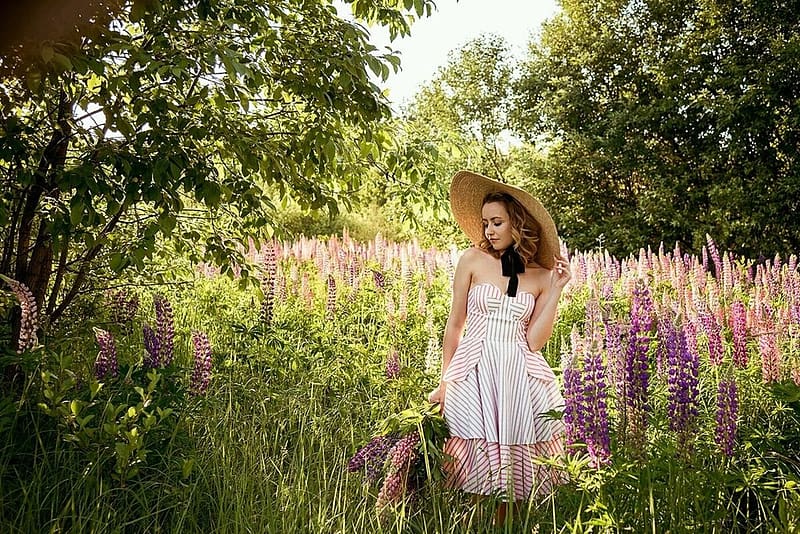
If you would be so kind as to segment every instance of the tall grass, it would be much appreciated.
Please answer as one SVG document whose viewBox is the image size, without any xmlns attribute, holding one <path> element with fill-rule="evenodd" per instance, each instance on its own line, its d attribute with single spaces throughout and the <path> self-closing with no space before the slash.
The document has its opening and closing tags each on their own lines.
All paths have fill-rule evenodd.
<svg viewBox="0 0 800 534">
<path fill-rule="evenodd" d="M 168 293 L 176 315 L 176 367 L 157 371 L 160 378 L 147 406 L 137 404 L 151 379 L 142 370 L 141 323 L 153 321 L 148 291 L 140 291 L 142 306 L 132 324 L 114 325 L 100 302 L 78 327 L 70 325 L 69 338 L 56 336 L 32 354 L 5 358 L 21 360 L 28 370 L 25 387 L 5 396 L 0 411 L 0 532 L 201 532 L 248 533 L 479 532 L 491 530 L 496 503 L 491 497 L 475 502 L 468 496 L 432 483 L 415 499 L 380 519 L 374 508 L 377 489 L 345 469 L 350 456 L 373 435 L 380 420 L 422 399 L 437 381 L 436 366 L 431 371 L 430 348 L 440 337 L 448 309 L 452 253 L 420 250 L 415 244 L 393 245 L 377 240 L 359 249 L 354 243 L 307 242 L 283 245 L 278 256 L 285 298 L 277 298 L 271 323 L 260 320 L 261 289 L 244 289 L 225 277 L 202 275 Z M 656 374 L 650 391 L 653 407 L 644 455 L 631 449 L 617 423 L 620 407 L 612 396 L 612 461 L 596 467 L 579 443 L 559 465 L 571 479 L 552 496 L 524 502 L 511 523 L 494 529 L 499 532 L 797 532 L 800 513 L 798 446 L 800 407 L 788 380 L 778 389 L 762 379 L 756 337 L 750 338 L 751 365 L 737 372 L 741 407 L 735 457 L 721 456 L 714 438 L 715 385 L 724 369 L 702 360 L 698 430 L 689 450 L 680 449 L 667 425 L 665 379 Z M 76 399 L 87 404 L 78 417 L 90 412 L 104 418 L 101 404 L 91 405 L 92 363 L 97 350 L 90 331 L 95 324 L 110 329 L 118 342 L 122 376 L 103 385 L 95 399 L 136 411 L 136 417 L 113 432 L 76 427 L 70 404 Z M 586 326 L 586 303 L 593 295 L 591 270 L 566 293 L 554 335 L 544 354 L 560 374 L 560 355 L 571 350 L 570 331 Z M 214 348 L 214 374 L 210 389 L 202 397 L 188 395 L 192 329 L 207 332 Z M 144 458 L 131 463 L 139 471 L 120 470 L 118 445 L 133 425 L 142 431 Z M 619 318 L 631 309 L 624 280 L 614 279 L 615 295 L 612 305 Z M 385 375 L 386 357 L 393 348 L 401 353 L 401 374 L 396 380 Z M 157 408 L 173 410 L 148 431 L 141 422 Z M 798 354 L 789 350 L 782 355 L 787 374 Z M 338 283 L 330 301 L 326 280 L 331 273 Z M 421 306 L 416 300 L 420 286 L 427 296 Z M 573 262 L 598 260 L 590 254 Z"/>
</svg>

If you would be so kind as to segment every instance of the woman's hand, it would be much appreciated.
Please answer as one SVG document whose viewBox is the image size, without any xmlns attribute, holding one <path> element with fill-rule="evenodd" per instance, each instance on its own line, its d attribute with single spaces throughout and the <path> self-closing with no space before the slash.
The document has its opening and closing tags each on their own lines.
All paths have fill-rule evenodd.
<svg viewBox="0 0 800 534">
<path fill-rule="evenodd" d="M 571 278 L 569 262 L 561 258 L 556 257 L 555 265 L 551 277 L 551 286 L 562 290 Z"/>
<path fill-rule="evenodd" d="M 440 404 L 440 412 L 443 413 L 445 404 L 445 382 L 440 382 L 439 386 L 428 395 L 428 401 L 434 404 Z"/>
</svg>

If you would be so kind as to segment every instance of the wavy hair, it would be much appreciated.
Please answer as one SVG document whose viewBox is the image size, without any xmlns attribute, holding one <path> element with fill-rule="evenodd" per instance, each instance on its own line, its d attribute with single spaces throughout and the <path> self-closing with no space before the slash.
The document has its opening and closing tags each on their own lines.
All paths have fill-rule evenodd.
<svg viewBox="0 0 800 534">
<path fill-rule="evenodd" d="M 541 231 L 540 225 L 518 201 L 511 194 L 500 192 L 492 192 L 485 196 L 482 203 L 482 207 L 488 203 L 498 202 L 504 205 L 508 213 L 511 226 L 511 233 L 513 241 L 513 246 L 527 266 L 534 262 L 538 250 Z M 499 259 L 501 252 L 494 249 L 491 243 L 483 233 L 481 241 L 478 246 Z"/>
</svg>

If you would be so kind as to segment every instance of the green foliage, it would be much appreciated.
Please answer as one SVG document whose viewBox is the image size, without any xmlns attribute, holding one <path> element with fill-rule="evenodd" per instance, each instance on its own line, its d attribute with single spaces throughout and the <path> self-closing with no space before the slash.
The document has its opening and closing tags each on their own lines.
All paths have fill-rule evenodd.
<svg viewBox="0 0 800 534">
<path fill-rule="evenodd" d="M 797 210 L 796 193 L 800 185 L 796 147 L 800 124 L 796 107 L 791 103 L 798 98 L 796 63 L 800 51 L 795 30 L 800 13 L 796 6 L 777 3 L 673 0 L 662 2 L 564 0 L 563 11 L 545 25 L 539 42 L 532 43 L 523 78 L 517 88 L 515 130 L 531 139 L 546 135 L 552 142 L 539 169 L 541 179 L 537 190 L 546 205 L 555 207 L 558 226 L 571 246 L 585 251 L 601 240 L 614 255 L 625 256 L 641 246 L 680 242 L 685 250 L 699 251 L 708 232 L 724 248 L 745 256 L 788 254 L 800 245 L 800 226 L 783 222 Z"/>
<path fill-rule="evenodd" d="M 179 253 L 191 251 L 192 259 L 222 264 L 242 264 L 239 244 L 272 236 L 276 200 L 291 196 L 303 209 L 336 211 L 368 177 L 367 154 L 378 154 L 391 138 L 383 122 L 389 115 L 389 107 L 369 73 L 385 78 L 399 63 L 395 54 L 374 49 L 363 26 L 340 18 L 334 7 L 324 0 L 307 2 L 199 1 L 136 1 L 91 27 L 91 40 L 40 43 L 41 55 L 23 71 L 5 72 L 0 93 L 0 183 L 4 184 L 0 204 L 0 235 L 5 243 L 0 269 L 29 286 L 44 314 L 55 322 L 104 263 L 116 274 L 131 266 L 142 270 L 165 237 L 173 240 Z M 415 16 L 431 11 L 432 1 L 392 2 L 351 1 L 356 19 L 387 25 L 393 34 L 406 35 Z"/>
</svg>

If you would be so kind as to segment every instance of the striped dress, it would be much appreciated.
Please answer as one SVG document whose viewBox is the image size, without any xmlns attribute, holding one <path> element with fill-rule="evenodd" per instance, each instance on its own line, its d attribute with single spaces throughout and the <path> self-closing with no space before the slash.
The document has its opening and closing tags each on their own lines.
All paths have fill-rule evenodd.
<svg viewBox="0 0 800 534">
<path fill-rule="evenodd" d="M 509 297 L 491 283 L 481 283 L 470 288 L 467 301 L 467 330 L 452 358 L 443 378 L 446 383 L 445 398 L 445 416 L 451 436 L 446 442 L 444 450 L 450 457 L 445 465 L 449 485 L 470 493 L 497 496 L 506 500 L 518 500 L 551 492 L 560 479 L 555 470 L 535 463 L 533 458 L 554 456 L 563 452 L 564 423 L 542 415 L 553 409 L 563 409 L 564 403 L 555 375 L 540 353 L 530 351 L 525 338 L 526 329 L 534 308 L 535 299 L 531 293 L 519 291 L 516 297 Z"/>
</svg>

